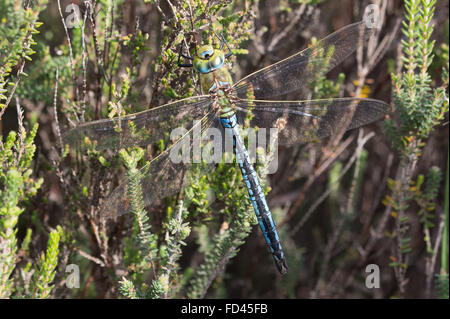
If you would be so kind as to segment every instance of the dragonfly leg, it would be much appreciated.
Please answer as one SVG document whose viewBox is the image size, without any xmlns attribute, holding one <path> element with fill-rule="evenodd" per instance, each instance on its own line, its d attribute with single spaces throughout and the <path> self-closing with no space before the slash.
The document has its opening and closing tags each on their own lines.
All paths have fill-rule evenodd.
<svg viewBox="0 0 450 319">
<path fill-rule="evenodd" d="M 223 35 L 223 33 L 221 33 L 222 40 L 222 44 L 223 44 L 224 42 L 227 47 L 228 49 L 227 55 L 226 53 L 225 58 L 228 58 L 233 54 L 229 45 Z M 224 46 L 222 45 L 221 49 Z"/>
<path fill-rule="evenodd" d="M 212 21 L 210 20 L 211 25 L 210 27 L 212 31 L 219 40 L 220 42 L 220 51 L 221 49 L 222 51 L 224 43 L 227 46 L 228 50 L 227 55 L 226 53 L 225 58 L 231 57 L 232 53 L 231 49 L 224 36 L 222 32 L 220 35 L 220 38 L 218 35 L 214 30 L 212 27 Z"/>
<path fill-rule="evenodd" d="M 192 57 L 185 55 L 182 52 L 182 44 L 180 47 L 178 59 L 178 66 L 181 67 L 191 67 L 194 65 L 191 63 L 187 64 L 185 63 L 181 63 L 181 57 L 192 61 L 193 59 Z"/>
</svg>

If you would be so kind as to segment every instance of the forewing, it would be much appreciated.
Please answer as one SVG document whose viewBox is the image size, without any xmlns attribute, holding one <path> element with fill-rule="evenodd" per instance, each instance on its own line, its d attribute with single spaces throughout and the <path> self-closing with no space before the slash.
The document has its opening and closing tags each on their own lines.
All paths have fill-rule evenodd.
<svg viewBox="0 0 450 319">
<path fill-rule="evenodd" d="M 335 32 L 308 48 L 283 60 L 255 72 L 237 82 L 234 86 L 235 92 L 239 98 L 244 98 L 260 100 L 264 100 L 283 95 L 295 91 L 299 91 L 299 99 L 306 99 L 310 98 L 311 85 L 319 73 L 326 73 L 340 63 L 350 55 L 361 45 L 367 42 L 367 40 L 374 31 L 372 28 L 368 28 L 365 22 L 361 21 L 347 26 Z"/>
</svg>

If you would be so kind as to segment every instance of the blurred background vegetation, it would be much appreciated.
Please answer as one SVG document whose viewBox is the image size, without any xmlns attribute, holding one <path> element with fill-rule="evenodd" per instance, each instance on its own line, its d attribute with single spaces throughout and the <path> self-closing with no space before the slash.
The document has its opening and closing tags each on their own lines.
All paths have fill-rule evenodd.
<svg viewBox="0 0 450 319">
<path fill-rule="evenodd" d="M 0 0 L 0 298 L 341 298 L 448 298 L 448 52 L 449 32 L 448 1 L 416 0 L 333 1 L 329 0 L 241 0 L 233 1 L 71 0 Z M 349 96 L 373 97 L 391 103 L 392 113 L 383 121 L 332 138 L 319 145 L 300 145 L 279 150 L 279 170 L 266 180 L 268 202 L 276 220 L 291 270 L 284 277 L 278 274 L 253 216 L 244 187 L 233 182 L 241 176 L 235 165 L 219 165 L 212 175 L 194 171 L 194 178 L 181 193 L 152 208 L 140 207 L 139 196 L 132 202 L 134 212 L 115 220 L 102 220 L 99 209 L 110 193 L 126 175 L 132 182 L 137 170 L 159 150 L 130 149 L 114 155 L 97 151 L 93 146 L 81 153 L 62 145 L 61 133 L 84 122 L 137 112 L 200 93 L 195 71 L 177 67 L 179 45 L 192 48 L 190 33 L 208 24 L 211 16 L 216 29 L 223 32 L 235 55 L 228 61 L 235 80 L 291 55 L 340 28 L 362 19 L 367 4 L 378 5 L 383 26 L 370 40 L 366 48 L 344 62 L 327 75 L 318 73 L 314 89 L 314 98 Z M 369 263 L 380 267 L 380 288 L 368 289 L 365 284 Z M 79 288 L 66 288 L 76 283 L 70 264 L 79 266 Z M 211 190 L 221 195 L 212 200 L 208 195 Z"/>
</svg>

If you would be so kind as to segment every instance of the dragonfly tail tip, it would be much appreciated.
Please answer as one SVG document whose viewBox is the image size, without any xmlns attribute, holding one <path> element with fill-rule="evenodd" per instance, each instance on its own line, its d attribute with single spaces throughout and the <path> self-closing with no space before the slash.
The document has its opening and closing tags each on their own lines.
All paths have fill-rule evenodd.
<svg viewBox="0 0 450 319">
<path fill-rule="evenodd" d="M 287 274 L 288 271 L 288 267 L 287 262 L 285 258 L 283 258 L 279 260 L 276 260 L 275 259 L 277 268 L 281 275 L 283 275 Z"/>
</svg>

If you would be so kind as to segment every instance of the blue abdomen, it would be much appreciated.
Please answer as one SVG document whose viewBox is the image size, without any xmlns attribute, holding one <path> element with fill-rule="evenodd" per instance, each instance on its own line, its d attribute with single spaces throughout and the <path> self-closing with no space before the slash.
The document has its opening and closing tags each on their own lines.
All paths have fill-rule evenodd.
<svg viewBox="0 0 450 319">
<path fill-rule="evenodd" d="M 233 146 L 237 161 L 240 167 L 244 181 L 246 185 L 251 202 L 267 244 L 272 254 L 278 269 L 282 274 L 286 273 L 288 268 L 284 253 L 282 249 L 277 231 L 263 191 L 255 170 L 252 164 L 246 148 L 242 141 L 237 123 L 236 113 L 228 117 L 221 117 L 221 122 L 227 133 L 233 140 Z"/>
</svg>

